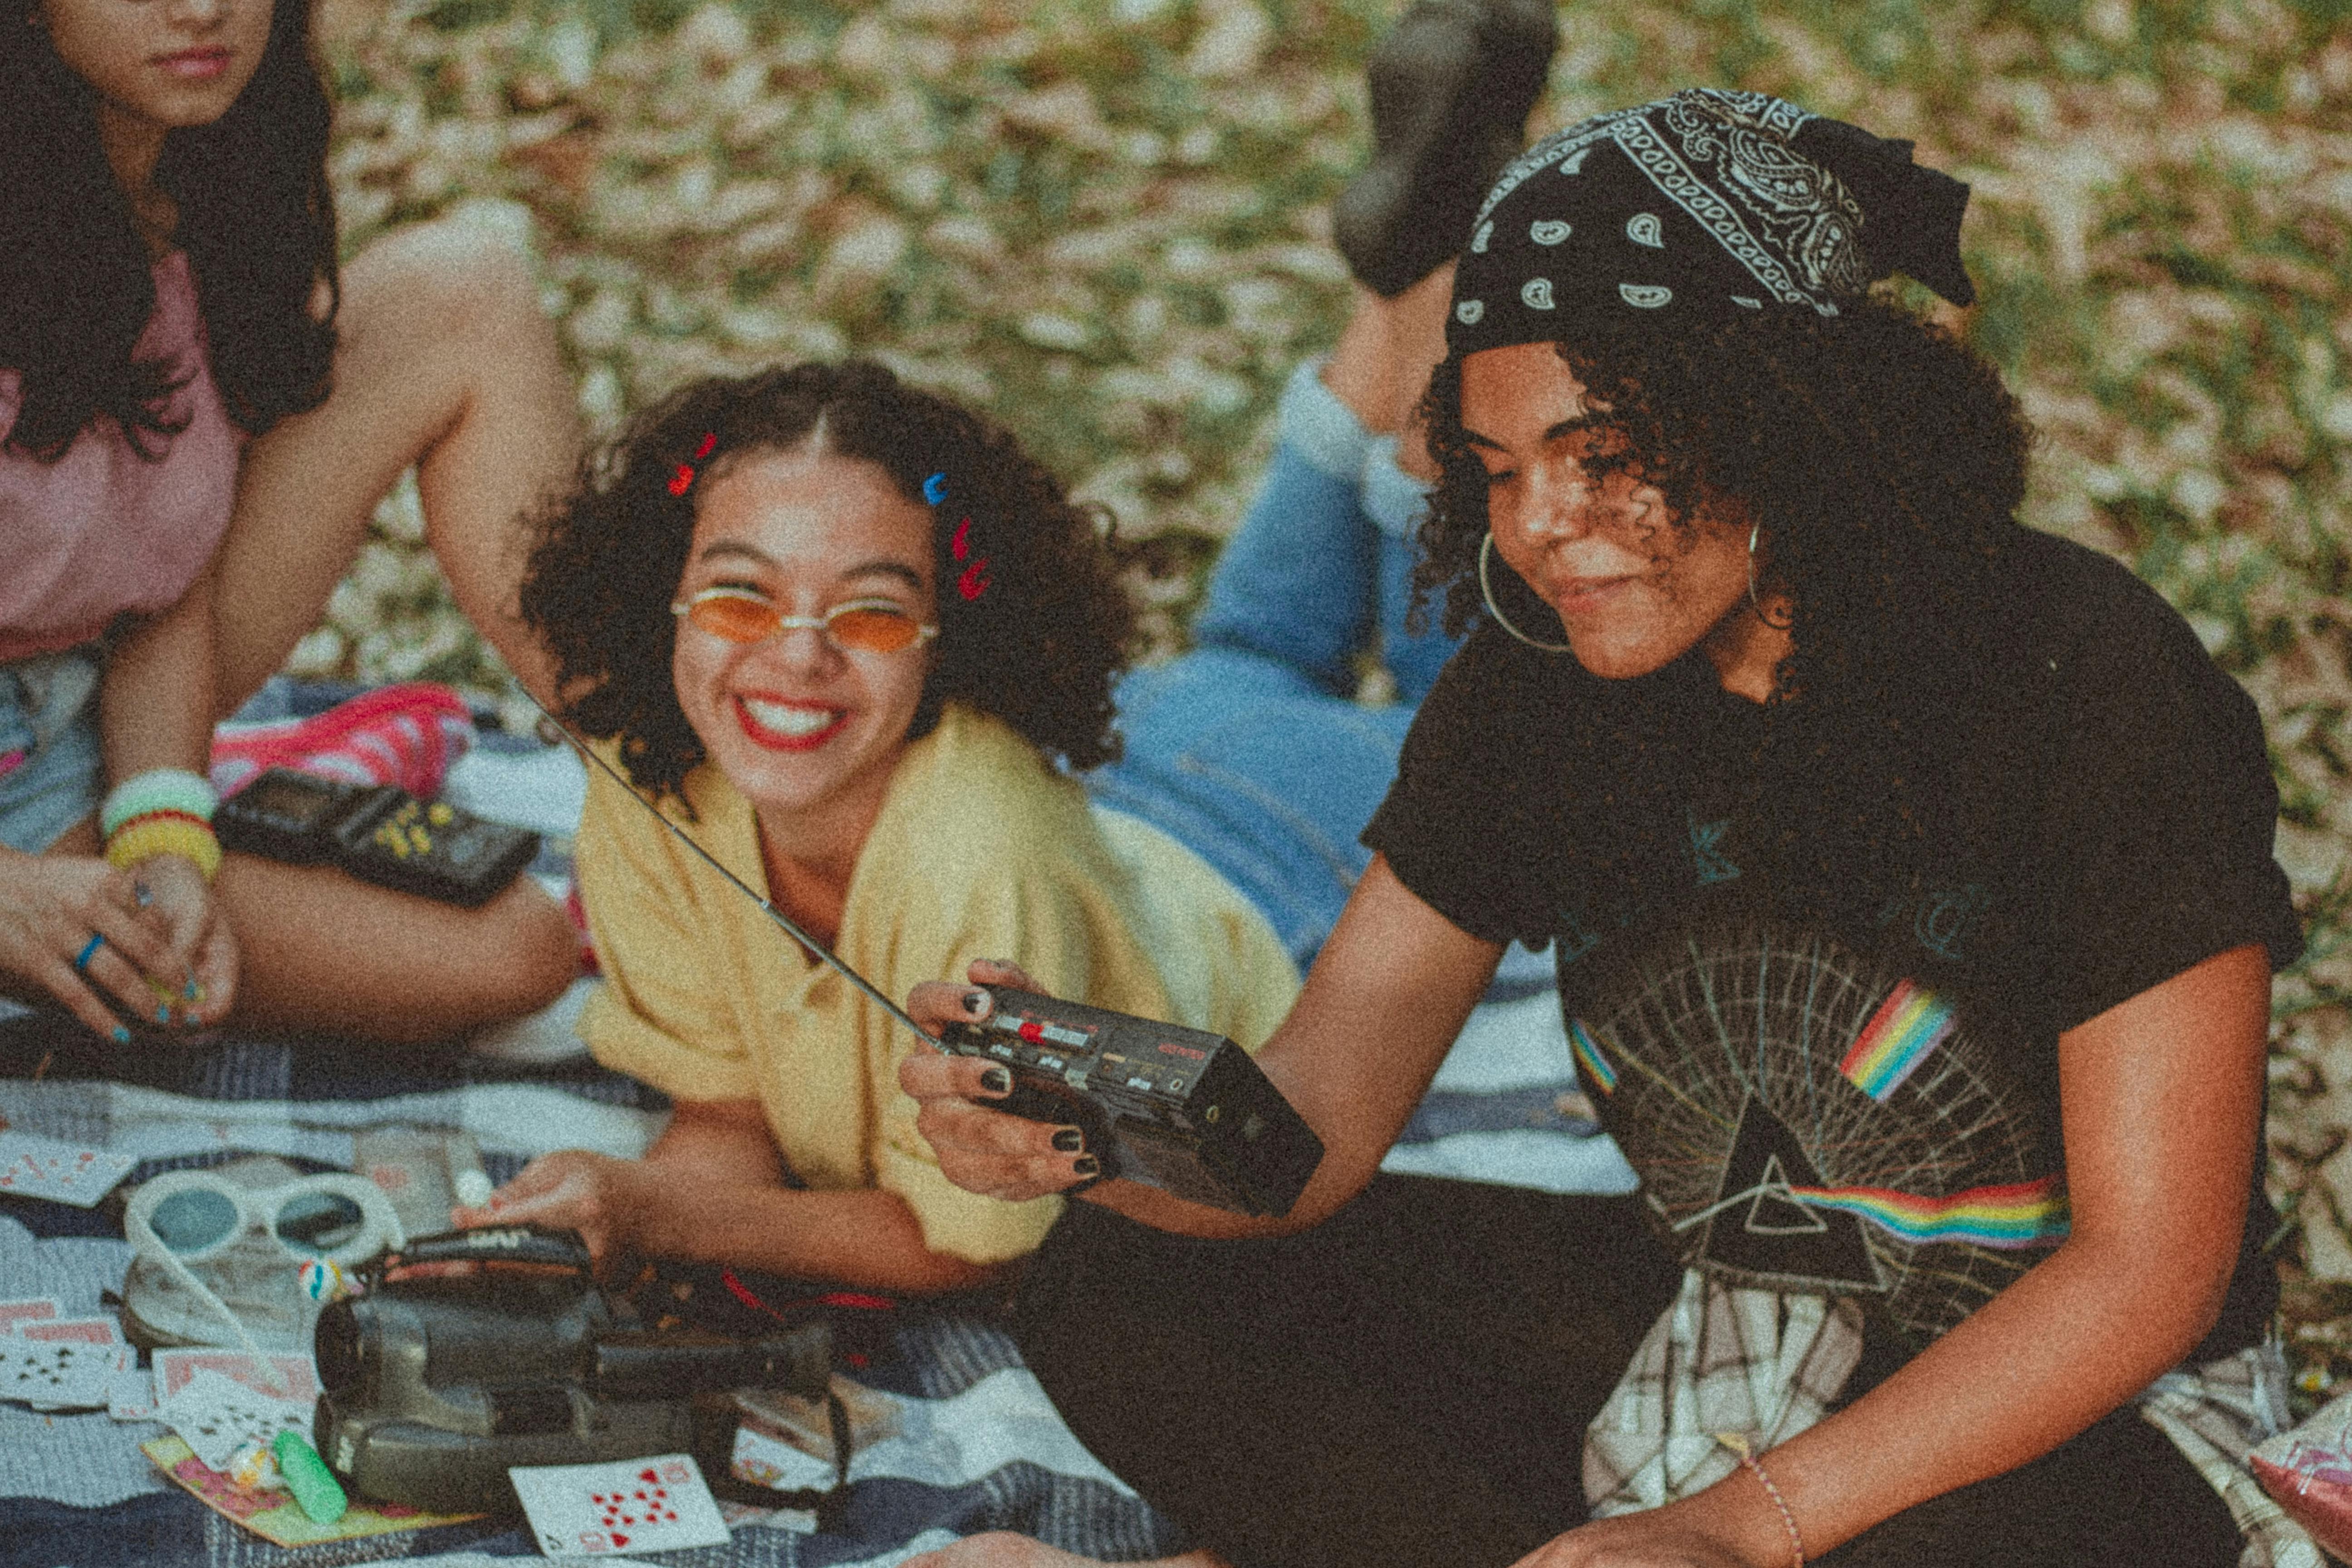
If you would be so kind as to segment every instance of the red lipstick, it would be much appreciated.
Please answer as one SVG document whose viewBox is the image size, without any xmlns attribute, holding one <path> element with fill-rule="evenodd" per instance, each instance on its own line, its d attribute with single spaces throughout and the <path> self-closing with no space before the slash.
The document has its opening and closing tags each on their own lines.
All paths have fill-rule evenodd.
<svg viewBox="0 0 2352 1568">
<path fill-rule="evenodd" d="M 805 733 L 788 732 L 770 728 L 754 716 L 742 696 L 738 694 L 730 705 L 745 737 L 764 749 L 791 752 L 804 752 L 818 749 L 836 736 L 847 723 L 849 715 L 846 710 L 828 709 L 835 716 L 821 728 Z M 779 703 L 791 706 L 815 706 Z M 763 702 L 777 700 L 762 698 Z"/>
</svg>

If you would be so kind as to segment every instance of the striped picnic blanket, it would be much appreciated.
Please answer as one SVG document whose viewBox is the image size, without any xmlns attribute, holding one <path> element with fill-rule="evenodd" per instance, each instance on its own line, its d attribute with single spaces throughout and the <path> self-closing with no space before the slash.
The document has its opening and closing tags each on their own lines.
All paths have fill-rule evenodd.
<svg viewBox="0 0 2352 1568">
<path fill-rule="evenodd" d="M 352 1168 L 353 1133 L 386 1123 L 471 1133 L 492 1179 L 504 1182 L 531 1157 L 561 1146 L 637 1155 L 664 1125 L 667 1105 L 656 1092 L 579 1058 L 558 1062 L 247 1040 L 165 1053 L 95 1043 L 41 1015 L 0 1018 L 0 1115 L 22 1131 L 137 1155 L 127 1186 L 161 1173 L 266 1152 L 308 1171 Z M 833 1533 L 815 1533 L 807 1515 L 737 1510 L 730 1546 L 645 1559 L 696 1568 L 890 1564 L 967 1533 L 1012 1529 L 1088 1556 L 1127 1562 L 1181 1551 L 1181 1535 L 1085 1451 L 1054 1412 L 997 1319 L 919 1309 L 900 1313 L 890 1349 L 856 1375 L 897 1403 L 898 1432 L 853 1458 L 850 1496 Z M 515 1519 L 497 1519 L 299 1551 L 282 1551 L 229 1523 L 163 1479 L 137 1446 L 163 1428 L 94 1415 L 46 1415 L 0 1404 L 0 1568 L 247 1567 L 406 1560 L 467 1567 L 539 1555 Z M 1393 1170 L 1567 1191 L 1629 1191 L 1633 1175 L 1579 1097 L 1555 1000 L 1526 956 L 1474 1020 L 1386 1163 Z M 69 1316 L 108 1312 L 130 1260 L 115 1206 L 90 1210 L 0 1195 L 0 1298 L 54 1296 Z M 566 813 L 578 810 L 564 756 L 483 749 L 462 763 L 450 793 L 469 807 L 553 833 L 547 868 L 561 868 Z"/>
</svg>

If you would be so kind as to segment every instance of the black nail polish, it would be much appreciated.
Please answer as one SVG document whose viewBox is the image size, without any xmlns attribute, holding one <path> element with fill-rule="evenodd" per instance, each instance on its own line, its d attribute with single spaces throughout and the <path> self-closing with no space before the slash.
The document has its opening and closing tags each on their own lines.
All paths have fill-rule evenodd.
<svg viewBox="0 0 2352 1568">
<path fill-rule="evenodd" d="M 1076 1153 L 1084 1149 L 1084 1135 L 1080 1129 L 1070 1127 L 1056 1130 L 1052 1138 L 1053 1147 L 1059 1152 Z"/>
<path fill-rule="evenodd" d="M 982 1016 L 988 1009 L 990 1002 L 989 992 L 980 989 L 967 991 L 962 999 L 963 1008 L 968 1015 L 975 1018 Z"/>
<path fill-rule="evenodd" d="M 984 1070 L 982 1076 L 982 1087 L 987 1091 L 998 1094 L 1009 1094 L 1013 1087 L 1013 1080 L 1009 1069 L 1000 1066 L 991 1066 Z"/>
<path fill-rule="evenodd" d="M 1099 1174 L 1100 1168 L 1099 1161 L 1093 1155 L 1083 1155 L 1074 1162 L 1073 1168 L 1076 1174 L 1084 1178 L 1090 1178 Z"/>
</svg>

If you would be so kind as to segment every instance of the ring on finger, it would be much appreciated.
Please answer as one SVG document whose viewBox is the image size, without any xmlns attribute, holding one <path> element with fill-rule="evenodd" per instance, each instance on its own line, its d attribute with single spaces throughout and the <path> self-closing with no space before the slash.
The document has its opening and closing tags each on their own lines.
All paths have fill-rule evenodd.
<svg viewBox="0 0 2352 1568">
<path fill-rule="evenodd" d="M 72 963 L 72 967 L 76 973 L 87 973 L 89 963 L 106 940 L 102 932 L 94 931 Z"/>
</svg>

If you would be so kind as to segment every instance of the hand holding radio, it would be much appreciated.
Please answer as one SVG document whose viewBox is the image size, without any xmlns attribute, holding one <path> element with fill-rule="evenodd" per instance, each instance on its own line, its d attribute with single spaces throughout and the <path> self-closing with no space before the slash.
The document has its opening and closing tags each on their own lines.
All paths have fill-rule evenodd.
<svg viewBox="0 0 2352 1568">
<path fill-rule="evenodd" d="M 1030 1121 L 996 1108 L 1015 1092 L 1010 1068 L 987 1059 L 919 1049 L 901 1060 L 900 1087 L 921 1105 L 917 1125 L 938 1156 L 942 1173 L 958 1186 L 983 1195 L 1018 1202 L 1066 1190 L 1099 1173 L 1099 1154 L 1085 1149 L 1083 1130 L 1075 1124 Z M 992 1015 L 984 987 L 1000 986 L 1033 993 L 1039 988 L 1022 969 L 1008 962 L 980 960 L 968 966 L 969 986 L 934 981 L 916 986 L 908 995 L 908 1011 L 934 1035 L 950 1026 L 982 1023 Z M 1070 1149 L 1074 1132 L 1080 1146 Z"/>
<path fill-rule="evenodd" d="M 920 1116 L 952 1152 L 951 1181 L 979 1183 L 1000 1197 L 1028 1197 L 1070 1186 L 1069 1179 L 1118 1178 L 1195 1204 L 1249 1216 L 1286 1217 L 1322 1161 L 1324 1143 L 1247 1053 L 1233 1040 L 1202 1030 L 1063 1000 L 1009 983 L 1024 977 L 1007 963 L 974 963 L 969 975 L 998 979 L 995 987 L 949 996 L 955 987 L 920 987 L 916 994 L 936 1019 L 938 1050 L 969 1060 L 961 1072 L 902 1066 L 901 1086 L 924 1103 Z M 943 1101 L 958 1089 L 1038 1127 L 1023 1132 L 975 1106 L 961 1111 Z M 1040 1130 L 1052 1154 L 1038 1149 Z"/>
</svg>

